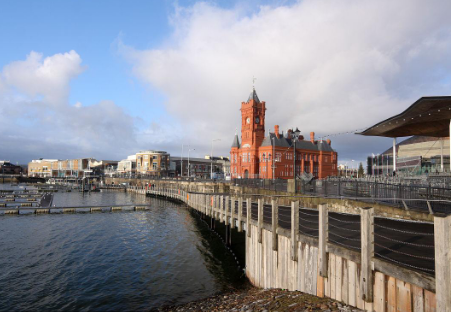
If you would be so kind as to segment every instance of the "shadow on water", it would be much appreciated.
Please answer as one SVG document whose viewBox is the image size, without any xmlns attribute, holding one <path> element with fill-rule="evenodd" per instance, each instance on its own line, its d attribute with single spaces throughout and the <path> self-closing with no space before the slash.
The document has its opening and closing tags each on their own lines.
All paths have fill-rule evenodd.
<svg viewBox="0 0 451 312">
<path fill-rule="evenodd" d="M 215 230 L 209 228 L 210 219 L 207 215 L 202 217 L 200 213 L 190 209 L 190 213 L 194 220 L 201 246 L 196 246 L 204 258 L 206 267 L 222 286 L 222 291 L 230 291 L 250 287 L 250 284 L 245 275 L 244 269 L 245 265 L 245 236 L 244 232 L 239 233 L 236 229 L 232 229 L 232 247 L 227 247 L 225 243 L 225 234 L 226 228 L 224 224 L 215 220 Z"/>
</svg>

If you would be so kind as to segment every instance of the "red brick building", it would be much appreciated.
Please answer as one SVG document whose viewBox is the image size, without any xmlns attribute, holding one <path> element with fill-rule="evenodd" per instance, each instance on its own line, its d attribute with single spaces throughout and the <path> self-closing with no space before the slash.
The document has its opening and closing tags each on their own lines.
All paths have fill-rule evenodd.
<svg viewBox="0 0 451 312">
<path fill-rule="evenodd" d="M 265 117 L 266 105 L 264 101 L 260 102 L 254 88 L 246 102 L 241 102 L 241 117 L 242 121 L 241 132 L 241 144 L 237 134 L 235 134 L 231 150 L 231 178 L 255 178 L 270 179 L 277 178 L 290 179 L 294 178 L 293 167 L 294 163 L 292 129 L 288 130 L 286 134 L 280 133 L 278 124 L 274 128 L 274 132 L 265 137 Z M 305 140 L 302 135 L 296 142 L 296 177 L 303 173 L 312 173 L 315 178 L 322 178 L 337 175 L 337 153 L 332 149 L 330 140 L 324 141 L 315 141 L 314 132 L 310 132 L 310 140 Z"/>
</svg>

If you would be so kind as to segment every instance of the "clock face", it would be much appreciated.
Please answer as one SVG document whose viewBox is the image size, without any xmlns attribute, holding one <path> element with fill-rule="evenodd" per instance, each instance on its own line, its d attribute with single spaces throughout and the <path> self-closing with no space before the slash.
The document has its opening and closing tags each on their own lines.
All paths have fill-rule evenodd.
<svg viewBox="0 0 451 312">
<path fill-rule="evenodd" d="M 250 124 L 250 120 L 249 116 L 246 120 L 246 123 L 249 124 Z"/>
<path fill-rule="evenodd" d="M 256 117 L 255 119 L 255 123 L 257 123 L 257 125 L 260 121 L 259 117 Z"/>
</svg>

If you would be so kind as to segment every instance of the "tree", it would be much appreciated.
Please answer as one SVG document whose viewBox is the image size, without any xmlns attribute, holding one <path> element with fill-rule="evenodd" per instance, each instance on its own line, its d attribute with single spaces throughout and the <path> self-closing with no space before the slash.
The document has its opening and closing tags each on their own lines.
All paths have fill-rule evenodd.
<svg viewBox="0 0 451 312">
<path fill-rule="evenodd" d="M 363 177 L 364 175 L 364 170 L 363 165 L 360 161 L 360 164 L 358 170 L 358 177 Z"/>
</svg>

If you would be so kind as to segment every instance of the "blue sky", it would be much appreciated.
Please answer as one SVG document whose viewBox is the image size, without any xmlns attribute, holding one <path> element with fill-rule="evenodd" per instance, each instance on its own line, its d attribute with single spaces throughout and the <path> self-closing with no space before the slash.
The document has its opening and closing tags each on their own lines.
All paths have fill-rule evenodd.
<svg viewBox="0 0 451 312">
<path fill-rule="evenodd" d="M 22 59 L 33 50 L 48 56 L 65 51 L 75 50 L 83 58 L 83 64 L 89 69 L 71 82 L 70 104 L 80 102 L 87 106 L 105 99 L 112 99 L 119 105 L 127 108 L 128 113 L 150 120 L 150 115 L 139 115 L 140 111 L 155 103 L 161 103 L 162 95 L 155 90 L 148 92 L 129 73 L 129 68 L 123 59 L 117 54 L 115 42 L 119 37 L 123 38 L 127 43 L 139 49 L 153 48 L 163 42 L 170 31 L 167 17 L 173 9 L 173 3 L 168 1 L 133 1 L 133 5 L 120 1 L 3 1 L 1 5 L 3 12 L 0 31 L 0 35 L 6 47 L 0 55 L 0 64 L 5 65 L 12 61 Z M 161 108 L 157 106 L 153 113 L 160 113 Z"/>
<path fill-rule="evenodd" d="M 239 106 L 247 97 L 252 85 L 252 77 L 257 76 L 256 88 L 260 99 L 267 102 L 266 130 L 272 130 L 277 123 L 286 131 L 289 127 L 299 127 L 306 137 L 313 130 L 318 137 L 364 128 L 401 111 L 423 95 L 449 95 L 451 86 L 451 22 L 446 14 L 451 8 L 448 0 L 434 0 L 427 4 L 417 0 L 383 1 L 324 0 L 284 1 L 160 1 L 1 1 L 0 6 L 0 135 L 0 158 L 24 163 L 36 158 L 94 157 L 100 159 L 121 159 L 142 149 L 164 149 L 175 155 L 180 154 L 182 144 L 194 146 L 199 157 L 209 154 L 212 139 L 221 138 L 215 145 L 216 154 L 227 155 L 236 129 L 240 126 Z M 363 138 L 350 134 L 331 137 L 340 160 L 364 160 L 367 155 L 384 151 L 391 140 Z"/>
</svg>

